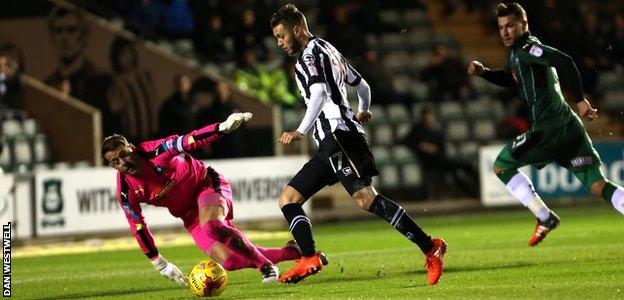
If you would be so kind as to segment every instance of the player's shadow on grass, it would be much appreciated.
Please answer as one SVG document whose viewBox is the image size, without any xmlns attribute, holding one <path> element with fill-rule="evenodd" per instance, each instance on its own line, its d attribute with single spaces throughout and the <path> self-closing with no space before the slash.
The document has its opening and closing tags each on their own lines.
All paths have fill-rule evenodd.
<svg viewBox="0 0 624 300">
<path fill-rule="evenodd" d="M 177 290 L 181 288 L 178 286 L 172 286 L 170 287 L 150 288 L 138 289 L 133 287 L 132 289 L 119 289 L 103 291 L 91 292 L 83 292 L 64 295 L 56 295 L 47 297 L 39 298 L 34 298 L 34 300 L 64 299 L 73 299 L 90 298 L 108 296 L 126 296 L 134 294 L 139 294 L 152 292 L 172 290 Z"/>
<path fill-rule="evenodd" d="M 474 266 L 476 265 L 461 267 L 456 267 L 452 266 L 448 267 L 444 266 L 444 273 L 463 272 L 481 271 L 490 270 L 507 269 L 520 268 L 531 267 L 539 264 L 540 263 L 524 262 L 513 262 L 508 264 L 500 265 L 486 265 Z M 420 270 L 410 270 L 403 273 L 409 275 L 421 274 L 425 274 L 428 272 L 424 269 Z"/>
</svg>

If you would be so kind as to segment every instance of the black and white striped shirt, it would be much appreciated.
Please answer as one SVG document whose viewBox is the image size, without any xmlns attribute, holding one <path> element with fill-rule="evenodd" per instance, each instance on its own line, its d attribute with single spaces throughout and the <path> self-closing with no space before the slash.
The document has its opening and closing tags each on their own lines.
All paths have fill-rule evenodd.
<svg viewBox="0 0 624 300">
<path fill-rule="evenodd" d="M 336 130 L 350 131 L 364 133 L 363 127 L 357 120 L 354 113 L 350 107 L 347 97 L 346 84 L 357 86 L 363 80 L 361 76 L 331 44 L 324 40 L 313 36 L 299 56 L 295 65 L 295 76 L 297 85 L 305 101 L 308 111 L 316 108 L 311 105 L 320 105 L 320 113 L 316 119 L 304 119 L 297 130 L 304 134 L 313 126 L 313 136 L 317 144 L 327 136 Z M 323 83 L 326 94 L 321 94 L 321 102 L 311 99 L 311 87 L 316 83 Z M 367 103 L 364 109 L 369 109 Z M 307 117 L 310 112 L 305 112 Z"/>
</svg>

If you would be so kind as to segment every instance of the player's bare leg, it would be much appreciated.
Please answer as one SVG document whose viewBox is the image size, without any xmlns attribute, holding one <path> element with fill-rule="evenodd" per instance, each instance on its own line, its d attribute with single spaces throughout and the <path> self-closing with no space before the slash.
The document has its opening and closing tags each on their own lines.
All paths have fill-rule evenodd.
<svg viewBox="0 0 624 300">
<path fill-rule="evenodd" d="M 446 244 L 444 240 L 436 238 L 432 238 L 428 235 L 420 228 L 400 205 L 386 197 L 380 194 L 371 186 L 367 186 L 354 193 L 352 197 L 357 206 L 363 210 L 370 212 L 385 220 L 392 226 L 409 240 L 417 245 L 426 256 L 425 264 L 428 272 L 428 282 L 431 286 L 437 283 L 443 272 L 443 259 L 446 252 Z"/>
</svg>

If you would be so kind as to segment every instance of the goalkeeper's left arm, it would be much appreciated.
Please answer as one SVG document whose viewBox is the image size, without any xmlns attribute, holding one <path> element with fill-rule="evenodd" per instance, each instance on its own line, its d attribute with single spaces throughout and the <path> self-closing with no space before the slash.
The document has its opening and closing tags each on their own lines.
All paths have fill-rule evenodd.
<svg viewBox="0 0 624 300">
<path fill-rule="evenodd" d="M 249 112 L 243 113 L 232 113 L 227 119 L 220 123 L 214 123 L 180 136 L 174 135 L 161 140 L 149 142 L 155 146 L 151 146 L 146 150 L 154 157 L 158 156 L 162 159 L 167 159 L 184 152 L 192 151 L 213 143 L 226 134 L 240 127 L 245 122 L 249 121 L 254 115 Z"/>
</svg>

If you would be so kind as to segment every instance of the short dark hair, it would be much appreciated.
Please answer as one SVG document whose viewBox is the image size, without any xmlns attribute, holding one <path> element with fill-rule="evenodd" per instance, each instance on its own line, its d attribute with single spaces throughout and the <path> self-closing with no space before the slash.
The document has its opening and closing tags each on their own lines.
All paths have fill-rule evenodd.
<svg viewBox="0 0 624 300">
<path fill-rule="evenodd" d="M 122 135 L 118 134 L 114 134 L 112 135 L 107 137 L 103 140 L 101 152 L 101 157 L 104 158 L 104 155 L 108 152 L 113 151 L 120 147 L 121 146 L 125 146 L 129 145 L 129 143 L 126 138 Z"/>
<path fill-rule="evenodd" d="M 507 3 L 499 3 L 496 8 L 497 13 L 497 17 L 502 17 L 510 15 L 513 15 L 522 20 L 527 21 L 527 16 L 526 12 L 523 7 L 519 4 L 515 2 L 509 2 Z"/>
<path fill-rule="evenodd" d="M 305 24 L 305 18 L 303 13 L 297 9 L 296 5 L 289 3 L 284 5 L 276 12 L 272 16 L 270 23 L 272 29 L 282 23 L 286 28 L 292 28 L 297 25 L 302 26 Z"/>
</svg>

